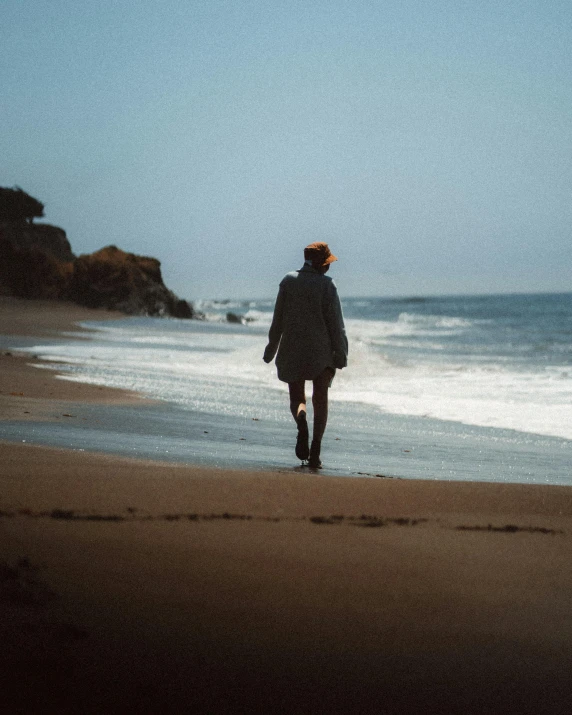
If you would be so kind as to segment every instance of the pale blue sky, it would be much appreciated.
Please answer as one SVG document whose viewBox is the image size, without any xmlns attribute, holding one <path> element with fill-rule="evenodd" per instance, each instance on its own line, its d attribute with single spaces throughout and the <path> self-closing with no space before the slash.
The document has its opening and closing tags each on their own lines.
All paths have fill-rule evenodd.
<svg viewBox="0 0 572 715">
<path fill-rule="evenodd" d="M 572 167 L 572 3 L 568 0 L 444 0 L 294 0 L 207 0 L 123 1 L 4 0 L 0 9 L 0 186 L 19 185 L 46 204 L 46 221 L 64 227 L 77 254 L 111 244 L 161 259 L 165 282 L 183 297 L 273 297 L 283 273 L 300 265 L 304 244 L 325 239 L 341 260 L 331 270 L 343 295 L 392 295 L 571 290 Z"/>
</svg>

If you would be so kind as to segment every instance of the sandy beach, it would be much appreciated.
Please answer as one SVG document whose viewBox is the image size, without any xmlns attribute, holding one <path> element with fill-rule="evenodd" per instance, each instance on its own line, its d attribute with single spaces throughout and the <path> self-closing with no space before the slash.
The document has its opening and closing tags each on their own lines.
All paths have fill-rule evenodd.
<svg viewBox="0 0 572 715">
<path fill-rule="evenodd" d="M 0 441 L 0 673 L 4 713 L 70 712 L 325 713 L 570 713 L 572 705 L 572 491 L 569 487 L 371 478 L 338 478 L 294 471 L 235 471 L 120 458 L 107 455 Z M 0 440 L 2 420 L 64 419 L 80 402 L 138 403 L 136 394 L 54 379 L 55 373 L 30 367 L 30 359 L 15 354 L 0 341 Z M 0 299 L 0 335 L 39 335 L 77 329 L 74 321 L 114 318 L 110 315 L 67 305 Z"/>
<path fill-rule="evenodd" d="M 12 419 L 25 420 L 45 419 L 53 412 L 55 407 L 62 407 L 63 413 L 69 403 L 88 402 L 106 404 L 122 404 L 136 401 L 138 397 L 126 391 L 116 390 L 64 380 L 55 380 L 56 372 L 37 369 L 39 361 L 10 350 L 0 337 L 0 420 Z M 79 325 L 80 321 L 99 320 L 113 320 L 124 316 L 118 312 L 87 309 L 69 303 L 50 301 L 36 301 L 0 296 L 0 335 L 14 337 L 28 336 L 53 338 L 63 332 L 73 332 L 89 338 L 89 331 Z"/>
</svg>

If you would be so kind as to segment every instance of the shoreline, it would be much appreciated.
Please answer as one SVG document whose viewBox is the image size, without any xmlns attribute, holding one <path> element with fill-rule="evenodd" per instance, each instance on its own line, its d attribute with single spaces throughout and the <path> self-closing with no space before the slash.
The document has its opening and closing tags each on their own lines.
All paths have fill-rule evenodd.
<svg viewBox="0 0 572 715">
<path fill-rule="evenodd" d="M 62 374 L 53 369 L 42 370 L 35 366 L 54 366 L 52 362 L 44 361 L 24 353 L 20 353 L 11 347 L 20 338 L 32 338 L 56 340 L 69 338 L 61 334 L 68 332 L 76 333 L 77 340 L 83 332 L 88 340 L 93 331 L 82 326 L 78 322 L 89 321 L 116 320 L 127 317 L 117 312 L 83 308 L 70 303 L 55 301 L 36 301 L 0 296 L 0 386 L 1 414 L 12 403 L 18 402 L 6 398 L 23 397 L 35 400 L 55 399 L 73 402 L 85 401 L 107 404 L 122 404 L 144 399 L 126 390 L 97 386 L 65 380 L 55 381 Z"/>
<path fill-rule="evenodd" d="M 0 441 L 0 600 L 4 606 L 0 624 L 0 683 L 7 712 L 161 712 L 406 713 L 568 713 L 572 679 L 572 623 L 570 619 L 572 536 L 572 488 L 563 486 L 401 479 L 346 478 L 288 469 L 240 470 L 185 465 Z M 52 372 L 28 367 L 55 390 L 70 384 L 86 405 L 91 391 L 98 410 L 126 398 L 123 393 L 56 379 Z M 0 410 L 28 399 L 38 412 L 62 407 L 39 385 L 23 396 L 1 393 Z M 4 356 L 15 365 L 12 375 L 28 375 L 16 357 Z M 45 307 L 41 329 L 50 330 L 50 309 Z"/>
<path fill-rule="evenodd" d="M 66 416 L 79 404 L 110 405 L 124 405 L 145 404 L 144 396 L 125 390 L 88 384 L 59 378 L 63 373 L 54 368 L 58 363 L 42 360 L 11 347 L 19 340 L 33 338 L 54 340 L 70 338 L 62 333 L 73 332 L 79 340 L 83 332 L 87 340 L 93 331 L 77 324 L 81 321 L 98 320 L 116 320 L 126 317 L 119 312 L 90 309 L 59 301 L 36 301 L 0 296 L 0 426 L 3 421 L 36 422 L 54 421 Z"/>
<path fill-rule="evenodd" d="M 29 374 L 18 386 L 10 375 L 0 369 L 0 414 L 0 439 L 64 448 L 78 448 L 143 459 L 166 460 L 176 463 L 257 470 L 301 469 L 293 454 L 294 431 L 284 403 L 287 398 L 277 389 L 264 394 L 264 408 L 247 401 L 242 412 L 225 413 L 224 402 L 212 409 L 179 404 L 173 393 L 173 384 L 167 383 L 167 393 L 144 395 L 147 383 L 123 373 L 135 393 L 81 382 L 62 364 L 62 380 L 56 375 L 53 361 L 40 363 L 50 368 L 26 367 L 35 351 L 42 355 L 42 338 L 23 337 L 3 343 L 30 349 L 30 358 L 19 361 Z M 324 448 L 324 467 L 321 475 L 401 479 L 443 479 L 447 480 L 572 485 L 569 469 L 572 443 L 565 439 L 441 421 L 427 417 L 385 414 L 365 404 L 337 403 L 331 412 Z M 57 319 L 67 332 L 59 335 L 69 348 L 69 354 L 91 355 L 89 346 L 81 343 L 81 331 L 70 334 L 70 309 L 81 318 L 126 318 L 121 314 L 87 311 L 74 305 L 22 302 L 24 317 L 39 314 L 44 325 L 28 324 L 28 332 L 54 332 L 50 322 Z M 100 336 L 94 332 L 94 354 L 107 343 L 105 332 Z M 47 400 L 29 398 L 33 384 L 39 384 Z M 4 318 L 0 301 L 0 326 L 23 320 L 16 309 L 10 322 Z M 18 359 L 0 356 L 14 374 L 18 372 Z M 50 337 L 48 353 L 57 357 L 68 353 L 58 350 Z M 228 385 L 238 404 L 242 399 L 239 384 Z M 183 330 L 201 333 L 205 326 L 191 322 Z M 160 399 L 171 390 L 173 402 Z M 211 399 L 218 405 L 218 395 L 210 390 Z M 153 320 L 148 328 L 162 330 Z M 202 387 L 199 381 L 194 386 L 200 396 Z M 78 338 L 80 343 L 74 347 L 69 341 Z M 71 402 L 58 402 L 55 398 L 68 398 Z"/>
</svg>

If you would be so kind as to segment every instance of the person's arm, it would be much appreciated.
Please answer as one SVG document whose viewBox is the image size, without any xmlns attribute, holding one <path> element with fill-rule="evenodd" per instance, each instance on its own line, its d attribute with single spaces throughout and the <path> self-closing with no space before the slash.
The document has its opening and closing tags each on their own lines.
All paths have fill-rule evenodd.
<svg viewBox="0 0 572 715">
<path fill-rule="evenodd" d="M 263 359 L 266 363 L 270 363 L 276 355 L 282 334 L 283 328 L 284 294 L 284 289 L 280 286 L 274 310 L 273 318 L 269 333 L 269 341 L 264 352 Z"/>
<path fill-rule="evenodd" d="M 341 369 L 347 366 L 348 352 L 348 342 L 346 333 L 341 305 L 335 283 L 332 280 L 329 287 L 329 292 L 327 304 L 325 312 L 325 319 L 332 346 L 333 352 L 334 364 L 336 368 Z"/>
</svg>

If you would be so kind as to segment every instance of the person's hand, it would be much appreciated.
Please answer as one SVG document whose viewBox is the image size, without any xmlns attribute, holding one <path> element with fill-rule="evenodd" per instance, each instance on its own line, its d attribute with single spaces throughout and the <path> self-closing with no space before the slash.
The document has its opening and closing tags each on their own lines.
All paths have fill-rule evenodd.
<svg viewBox="0 0 572 715">
<path fill-rule="evenodd" d="M 271 351 L 270 346 L 267 346 L 264 352 L 263 359 L 263 361 L 267 364 L 271 362 L 274 356 Z"/>
</svg>

